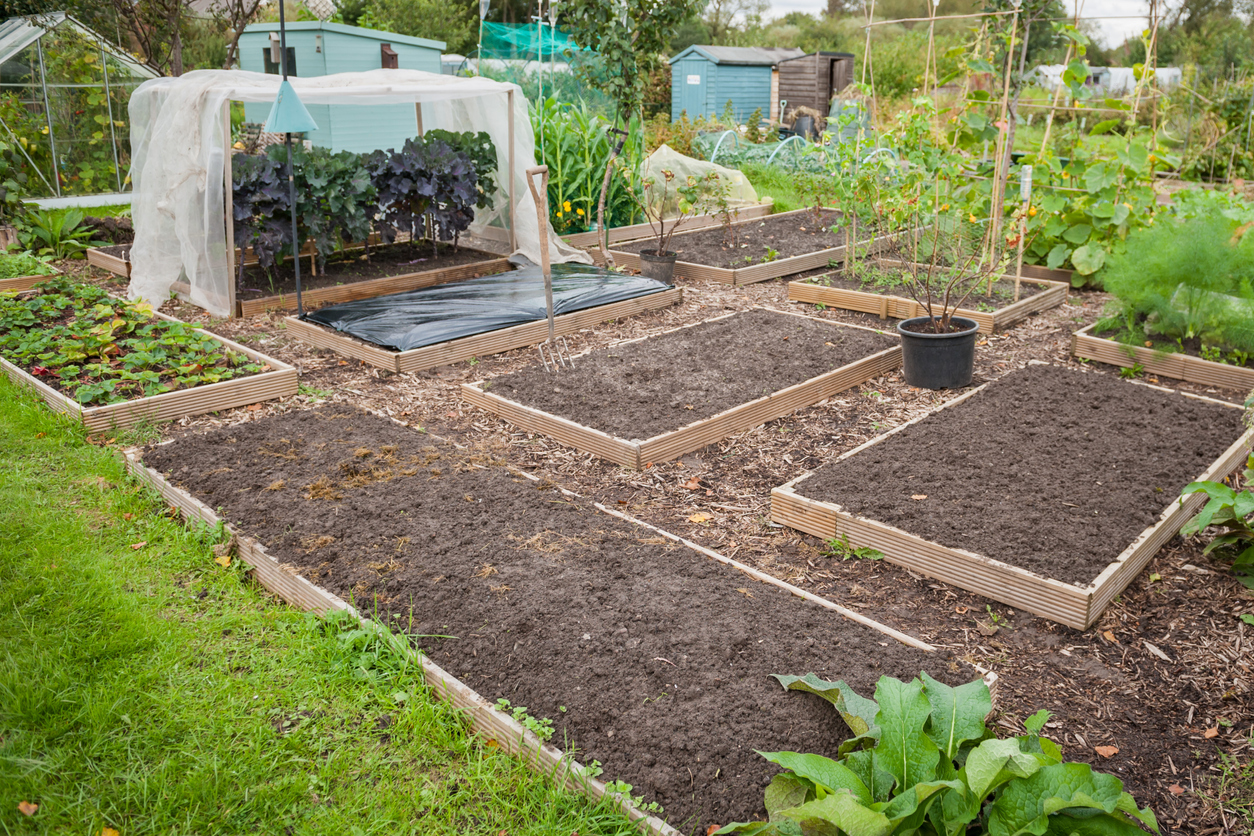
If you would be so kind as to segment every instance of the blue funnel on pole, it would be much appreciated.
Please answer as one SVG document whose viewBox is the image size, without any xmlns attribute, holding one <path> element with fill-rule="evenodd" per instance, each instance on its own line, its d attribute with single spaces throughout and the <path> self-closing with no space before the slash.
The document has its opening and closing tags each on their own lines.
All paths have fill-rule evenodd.
<svg viewBox="0 0 1254 836">
<path fill-rule="evenodd" d="M 263 130 L 269 133 L 303 133 L 317 130 L 317 125 L 288 80 L 284 79 L 281 83 L 279 90 Z"/>
</svg>

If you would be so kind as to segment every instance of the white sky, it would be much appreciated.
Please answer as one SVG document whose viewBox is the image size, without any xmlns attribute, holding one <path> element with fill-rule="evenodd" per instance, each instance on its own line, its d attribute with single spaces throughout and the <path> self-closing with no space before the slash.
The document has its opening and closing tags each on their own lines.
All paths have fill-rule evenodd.
<svg viewBox="0 0 1254 836">
<path fill-rule="evenodd" d="M 1110 19 L 1097 21 L 1107 46 L 1113 46 L 1123 42 L 1126 36 L 1139 32 L 1147 26 L 1146 14 L 1149 0 L 1084 0 L 1083 13 L 1084 17 L 1138 15 L 1138 19 Z M 826 9 L 826 0 L 772 0 L 772 16 L 779 17 L 795 10 L 818 15 Z M 1063 0 L 1064 7 L 1071 13 L 1074 9 L 1074 0 Z M 926 0 L 919 0 L 920 16 L 926 15 Z"/>
</svg>

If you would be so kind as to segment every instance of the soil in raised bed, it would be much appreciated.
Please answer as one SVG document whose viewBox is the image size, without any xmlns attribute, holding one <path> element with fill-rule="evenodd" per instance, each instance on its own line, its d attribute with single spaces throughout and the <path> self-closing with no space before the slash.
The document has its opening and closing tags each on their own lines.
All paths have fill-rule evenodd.
<svg viewBox="0 0 1254 836">
<path fill-rule="evenodd" d="M 1217 361 L 1213 356 L 1202 357 L 1203 343 L 1199 337 L 1183 338 L 1177 341 L 1161 335 L 1146 335 L 1142 333 L 1134 336 L 1123 330 L 1113 328 L 1100 330 L 1095 328 L 1091 335 L 1133 347 L 1141 347 L 1166 353 L 1183 353 L 1194 358 L 1205 359 L 1240 368 L 1254 368 L 1254 356 L 1241 356 L 1231 350 L 1225 351 L 1221 349 L 1221 355 Z"/>
<path fill-rule="evenodd" d="M 763 816 L 763 789 L 776 769 L 752 751 L 796 750 L 832 755 L 849 732 L 831 706 L 811 694 L 785 693 L 769 674 L 809 672 L 846 681 L 868 697 L 881 674 L 912 678 L 922 669 L 951 684 L 975 677 L 945 655 L 920 652 L 638 527 L 506 470 L 486 451 L 461 452 L 388 420 L 343 405 L 276 416 L 184 438 L 145 452 L 145 461 L 266 545 L 274 556 L 316 583 L 414 635 L 435 662 L 492 701 L 502 698 L 554 723 L 554 743 L 603 764 L 605 779 L 624 779 L 686 832 L 705 833 L 708 825 Z"/>
<path fill-rule="evenodd" d="M 671 239 L 670 248 L 678 253 L 678 261 L 731 269 L 807 254 L 845 245 L 844 231 L 833 233 L 830 229 L 841 219 L 841 212 L 829 211 L 824 213 L 822 220 L 816 223 L 811 214 L 772 216 L 735 225 L 736 239 L 733 246 L 723 226 L 677 234 Z M 639 253 L 647 249 L 657 251 L 657 238 L 652 238 L 641 241 L 612 245 L 612 249 L 624 252 Z"/>
<path fill-rule="evenodd" d="M 850 512 L 947 546 L 967 550 L 1062 581 L 1086 587 L 1179 496 L 1180 489 L 1203 473 L 1241 435 L 1241 411 L 1097 374 L 1038 364 L 1006 375 L 978 394 L 840 462 L 825 466 L 795 487 L 803 497 L 838 504 Z"/>
<path fill-rule="evenodd" d="M 760 308 L 642 340 L 601 349 L 577 358 L 572 369 L 553 374 L 537 366 L 491 380 L 487 391 L 625 439 L 646 439 L 679 428 L 849 364 L 897 344 L 897 338 L 862 329 L 841 326 Z"/>
<path fill-rule="evenodd" d="M 460 246 L 455 249 L 451 243 L 439 242 L 437 255 L 428 240 L 371 247 L 368 260 L 364 250 L 356 249 L 341 252 L 328 257 L 324 273 L 315 276 L 310 274 L 310 256 L 303 257 L 301 263 L 301 290 L 308 290 L 452 267 L 499 258 L 499 256 Z M 239 296 L 242 301 L 295 292 L 295 273 L 291 258 L 276 266 L 269 273 L 256 264 L 245 266 L 243 288 Z"/>
<path fill-rule="evenodd" d="M 118 244 L 97 248 L 104 254 L 119 258 L 125 261 L 129 261 L 132 243 L 126 243 L 122 244 Z"/>
<path fill-rule="evenodd" d="M 890 268 L 875 271 L 870 275 L 855 275 L 846 270 L 829 273 L 810 279 L 809 283 L 849 290 L 911 298 L 909 289 L 900 278 L 901 273 Z M 1014 278 L 999 278 L 993 285 L 991 294 L 982 291 L 973 292 L 961 306 L 966 309 L 991 313 L 1014 303 Z M 1048 289 L 1029 280 L 1024 280 L 1020 286 L 1020 301 L 1036 295 Z"/>
</svg>

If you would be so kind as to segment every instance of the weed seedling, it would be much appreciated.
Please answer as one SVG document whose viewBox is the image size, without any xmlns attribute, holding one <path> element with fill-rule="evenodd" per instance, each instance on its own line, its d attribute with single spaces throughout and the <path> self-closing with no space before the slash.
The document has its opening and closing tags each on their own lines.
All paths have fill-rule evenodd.
<svg viewBox="0 0 1254 836">
<path fill-rule="evenodd" d="M 824 541 L 823 547 L 820 551 L 824 556 L 839 557 L 843 560 L 854 558 L 872 560 L 881 560 L 884 556 L 883 552 L 870 547 L 854 547 L 848 540 L 847 534 L 841 534 L 837 537 L 829 538 Z"/>
<path fill-rule="evenodd" d="M 1135 379 L 1141 376 L 1144 372 L 1144 365 L 1139 363 L 1134 363 L 1132 366 L 1120 368 L 1119 376 L 1124 379 Z"/>
</svg>

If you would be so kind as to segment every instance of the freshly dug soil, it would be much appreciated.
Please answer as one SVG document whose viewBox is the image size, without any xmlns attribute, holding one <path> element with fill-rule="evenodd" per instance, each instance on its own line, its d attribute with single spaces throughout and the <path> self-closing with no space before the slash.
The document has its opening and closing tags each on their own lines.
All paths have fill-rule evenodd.
<svg viewBox="0 0 1254 836">
<path fill-rule="evenodd" d="M 849 511 L 949 547 L 965 549 L 1055 579 L 1082 586 L 1091 582 L 1194 480 L 1236 440 L 1241 432 L 1240 411 L 1127 382 L 1111 376 L 1041 365 L 1008 374 L 962 404 L 939 413 L 843 461 L 822 468 L 796 487 L 807 498 L 836 503 Z"/>
<path fill-rule="evenodd" d="M 763 788 L 777 770 L 752 751 L 796 750 L 833 755 L 849 731 L 829 704 L 810 694 L 784 692 L 769 674 L 809 672 L 846 681 L 868 697 L 881 674 L 913 678 L 923 669 L 952 684 L 975 676 L 942 655 L 919 652 L 630 524 L 503 469 L 488 453 L 462 453 L 392 422 L 342 405 L 281 415 L 184 438 L 146 452 L 145 460 L 266 545 L 276 557 L 319 585 L 410 631 L 432 659 L 490 700 L 504 699 L 554 723 L 554 743 L 603 764 L 606 779 L 624 779 L 684 831 L 704 834 L 708 826 L 764 815 Z"/>
<path fill-rule="evenodd" d="M 325 273 L 311 276 L 309 255 L 303 256 L 301 264 L 301 280 L 302 290 L 343 285 L 367 280 L 447 268 L 475 262 L 496 259 L 500 256 L 461 246 L 454 250 L 452 243 L 439 242 L 438 255 L 434 255 L 429 240 L 370 247 L 369 261 L 364 250 L 354 250 L 333 255 L 328 258 Z M 239 295 L 243 301 L 286 293 L 295 293 L 295 272 L 291 258 L 273 268 L 269 274 L 257 264 L 245 266 L 243 291 Z"/>
<path fill-rule="evenodd" d="M 1148 336 L 1141 334 L 1131 337 L 1127 332 L 1114 329 L 1099 330 L 1094 328 L 1093 336 L 1108 339 L 1133 346 L 1149 348 L 1169 353 L 1184 353 L 1195 358 L 1202 358 L 1202 340 L 1197 337 L 1182 339 L 1178 342 L 1159 335 Z M 1234 356 L 1231 350 L 1224 351 L 1221 347 L 1223 353 L 1220 362 L 1238 367 L 1254 368 L 1254 356 L 1244 358 L 1244 363 L 1237 362 L 1240 358 Z M 1213 356 L 1205 358 L 1214 361 Z M 1148 341 L 1152 345 L 1145 345 Z"/>
<path fill-rule="evenodd" d="M 93 229 L 92 239 L 97 240 L 107 241 L 114 245 L 130 245 L 134 239 L 134 232 L 132 220 L 128 217 L 102 217 L 86 216 L 83 220 L 81 225 Z M 129 250 L 129 246 L 125 248 Z"/>
<path fill-rule="evenodd" d="M 967 330 L 975 326 L 968 325 L 964 327 L 957 324 L 951 319 L 949 324 L 943 331 L 938 331 L 936 326 L 927 322 L 926 320 L 922 320 L 915 322 L 902 322 L 900 326 L 903 330 L 918 334 L 956 333 Z"/>
<path fill-rule="evenodd" d="M 910 298 L 909 289 L 902 283 L 877 283 L 871 279 L 866 281 L 845 271 L 839 271 L 819 276 L 809 280 L 814 284 L 850 290 L 890 295 Z M 1001 278 L 994 283 L 991 295 L 981 292 L 972 293 L 962 305 L 964 309 L 992 312 L 1008 306 L 1014 303 L 1014 279 Z M 1045 288 L 1025 280 L 1020 284 L 1020 300 L 1026 299 L 1043 292 Z M 901 273 L 894 273 L 886 269 L 889 277 L 894 279 Z M 934 309 L 940 308 L 938 302 Z"/>
<path fill-rule="evenodd" d="M 129 256 L 132 244 L 127 243 L 123 244 L 118 244 L 99 248 L 101 252 L 113 256 L 129 261 Z"/>
<path fill-rule="evenodd" d="M 723 226 L 675 235 L 668 246 L 678 254 L 678 261 L 725 268 L 737 268 L 810 253 L 845 245 L 844 233 L 832 233 L 830 228 L 840 220 L 841 212 L 828 211 L 817 225 L 810 213 L 782 216 L 770 216 L 735 226 L 736 238 L 733 246 Z M 639 253 L 647 249 L 657 252 L 657 238 L 616 245 L 612 248 L 624 252 Z M 776 255 L 771 259 L 768 249 L 775 249 Z"/>
<path fill-rule="evenodd" d="M 679 428 L 849 364 L 897 344 L 897 337 L 761 309 L 757 309 L 639 341 L 598 350 L 575 360 L 574 368 L 554 374 L 536 366 L 490 381 L 488 391 L 625 439 L 646 439 Z"/>
</svg>

